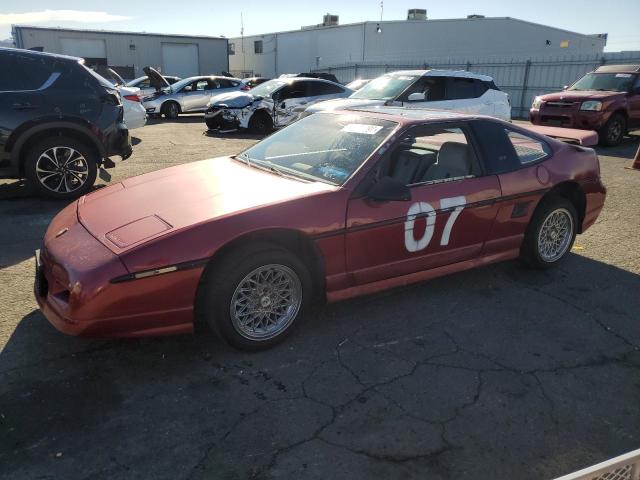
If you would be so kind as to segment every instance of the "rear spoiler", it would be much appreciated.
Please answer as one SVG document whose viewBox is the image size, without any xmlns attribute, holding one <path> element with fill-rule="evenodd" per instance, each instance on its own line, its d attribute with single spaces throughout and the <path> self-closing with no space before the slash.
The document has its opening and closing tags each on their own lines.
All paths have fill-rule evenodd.
<svg viewBox="0 0 640 480">
<path fill-rule="evenodd" d="M 568 128 L 533 125 L 518 125 L 535 133 L 541 134 L 565 142 L 588 147 L 597 145 L 599 140 L 597 132 L 589 130 L 570 129 Z"/>
</svg>

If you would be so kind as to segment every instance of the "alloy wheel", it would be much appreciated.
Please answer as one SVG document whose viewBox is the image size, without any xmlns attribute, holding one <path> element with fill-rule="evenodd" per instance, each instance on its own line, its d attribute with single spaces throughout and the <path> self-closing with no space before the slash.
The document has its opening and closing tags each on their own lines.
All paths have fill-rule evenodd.
<svg viewBox="0 0 640 480">
<path fill-rule="evenodd" d="M 88 163 L 84 156 L 78 151 L 73 148 L 64 146 L 56 146 L 48 149 L 41 153 L 36 162 L 36 175 L 38 182 L 48 190 L 57 193 L 63 194 L 73 192 L 83 187 L 86 183 L 89 176 L 89 168 Z"/>
<path fill-rule="evenodd" d="M 277 336 L 286 330 L 297 316 L 302 303 L 302 289 L 301 282 L 297 274 L 291 268 L 276 263 L 259 267 L 250 272 L 240 281 L 231 298 L 230 311 L 232 323 L 237 332 L 245 338 L 256 341 L 268 340 Z"/>
<path fill-rule="evenodd" d="M 564 208 L 560 208 L 550 212 L 545 219 L 540 229 L 538 236 L 538 251 L 540 256 L 543 261 L 550 263 L 557 261 L 566 253 L 573 239 L 573 218 L 570 212 Z"/>
</svg>

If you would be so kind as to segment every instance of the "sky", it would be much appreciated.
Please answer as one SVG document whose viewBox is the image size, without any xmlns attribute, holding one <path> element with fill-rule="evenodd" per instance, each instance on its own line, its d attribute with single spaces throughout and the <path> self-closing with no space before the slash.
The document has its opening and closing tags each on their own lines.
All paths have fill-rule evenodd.
<svg viewBox="0 0 640 480">
<path fill-rule="evenodd" d="M 243 0 L 235 2 L 214 0 L 202 2 L 181 2 L 174 0 L 141 1 L 121 0 L 100 1 L 86 0 L 65 1 L 37 0 L 3 0 L 0 4 L 0 39 L 10 38 L 11 24 L 22 24 L 79 28 L 235 37 L 240 35 L 242 13 L 244 21 L 244 34 L 248 35 L 298 29 L 302 26 L 321 23 L 323 15 L 328 12 L 339 15 L 341 24 L 380 20 L 380 0 L 324 0 L 320 2 L 306 2 L 302 0 Z M 430 19 L 463 18 L 470 14 L 481 14 L 491 18 L 507 16 L 586 34 L 609 33 L 609 39 L 605 51 L 640 50 L 640 0 L 539 0 L 535 1 L 513 0 L 459 0 L 453 1 L 385 0 L 383 11 L 383 20 L 405 19 L 408 8 L 426 8 Z"/>
</svg>

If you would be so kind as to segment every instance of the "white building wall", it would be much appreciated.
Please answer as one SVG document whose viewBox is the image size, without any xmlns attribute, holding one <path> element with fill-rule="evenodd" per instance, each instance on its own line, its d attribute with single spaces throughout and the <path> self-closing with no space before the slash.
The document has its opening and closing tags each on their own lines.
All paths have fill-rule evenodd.
<svg viewBox="0 0 640 480">
<path fill-rule="evenodd" d="M 162 43 L 175 43 L 196 44 L 198 48 L 199 74 L 218 74 L 228 69 L 227 38 L 170 36 L 146 34 L 138 34 L 131 32 L 108 32 L 42 28 L 32 27 L 14 27 L 21 48 L 43 47 L 45 52 L 58 53 L 63 53 L 61 39 L 104 39 L 108 64 L 118 66 L 135 66 L 135 76 L 145 75 L 141 68 L 148 66 L 162 70 Z M 130 45 L 135 45 L 135 50 L 130 49 Z M 173 72 L 163 72 L 169 75 Z"/>
<path fill-rule="evenodd" d="M 256 36 L 244 37 L 245 53 L 244 58 L 239 47 L 241 38 L 230 39 L 236 46 L 236 55 L 229 56 L 230 70 L 251 70 L 265 76 L 273 76 L 344 64 L 363 63 L 431 63 L 453 57 L 508 57 L 525 60 L 530 57 L 582 54 L 602 54 L 606 39 L 576 33 L 510 18 L 484 18 L 443 20 L 370 22 L 330 27 L 322 27 Z M 264 54 L 254 55 L 253 42 L 264 38 Z M 382 31 L 377 33 L 378 24 Z"/>
</svg>

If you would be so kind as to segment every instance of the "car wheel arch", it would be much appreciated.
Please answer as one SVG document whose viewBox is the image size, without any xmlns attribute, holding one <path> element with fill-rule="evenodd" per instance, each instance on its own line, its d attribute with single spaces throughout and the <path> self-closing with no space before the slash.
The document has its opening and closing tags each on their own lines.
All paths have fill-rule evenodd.
<svg viewBox="0 0 640 480">
<path fill-rule="evenodd" d="M 581 185 L 574 181 L 566 181 L 556 185 L 549 191 L 548 191 L 540 201 L 538 205 L 542 204 L 544 199 L 553 196 L 560 196 L 569 200 L 573 205 L 578 215 L 577 224 L 577 233 L 582 233 L 582 224 L 584 220 L 586 212 L 586 195 Z"/>
<path fill-rule="evenodd" d="M 71 137 L 83 143 L 95 151 L 99 164 L 106 155 L 104 148 L 91 132 L 86 127 L 70 122 L 55 122 L 53 123 L 44 123 L 33 127 L 23 132 L 12 147 L 12 163 L 18 166 L 20 175 L 24 175 L 24 164 L 26 159 L 26 155 L 30 148 L 42 139 L 53 136 L 62 136 Z"/>
<path fill-rule="evenodd" d="M 273 228 L 254 231 L 239 236 L 222 245 L 210 258 L 206 268 L 214 268 L 222 258 L 235 253 L 249 245 L 258 244 L 273 245 L 283 248 L 295 255 L 309 267 L 313 278 L 314 290 L 317 297 L 324 295 L 325 287 L 325 262 L 323 254 L 312 239 L 306 234 L 298 230 L 282 228 Z"/>
</svg>

